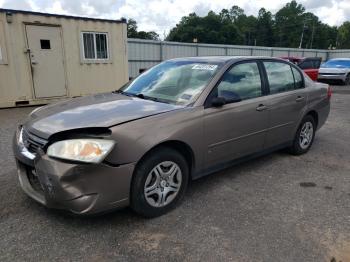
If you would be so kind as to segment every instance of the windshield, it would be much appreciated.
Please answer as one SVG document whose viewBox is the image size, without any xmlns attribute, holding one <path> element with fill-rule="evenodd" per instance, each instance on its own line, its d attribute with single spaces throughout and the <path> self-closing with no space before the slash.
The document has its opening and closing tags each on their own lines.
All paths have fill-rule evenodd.
<svg viewBox="0 0 350 262">
<path fill-rule="evenodd" d="M 134 95 L 146 99 L 151 99 L 162 102 L 180 105 L 186 105 L 195 100 L 200 94 L 222 65 L 220 64 L 189 61 L 166 61 L 150 69 L 125 86 L 121 88 L 122 93 L 129 95 Z"/>
<path fill-rule="evenodd" d="M 350 68 L 350 60 L 330 60 L 325 63 L 321 65 L 323 66 L 320 67 L 327 68 Z"/>
</svg>

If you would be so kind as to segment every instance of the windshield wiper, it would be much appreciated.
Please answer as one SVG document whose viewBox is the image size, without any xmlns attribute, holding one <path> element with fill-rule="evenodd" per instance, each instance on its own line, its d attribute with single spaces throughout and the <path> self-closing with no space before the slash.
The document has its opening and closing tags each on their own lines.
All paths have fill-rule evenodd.
<svg viewBox="0 0 350 262">
<path fill-rule="evenodd" d="M 116 90 L 114 91 L 113 92 L 113 93 L 122 94 L 122 95 L 131 96 L 135 97 L 136 95 L 137 94 L 130 93 L 120 90 Z"/>
<path fill-rule="evenodd" d="M 137 95 L 136 93 L 136 97 L 143 99 L 145 99 L 145 97 L 142 93 L 138 93 Z"/>
<path fill-rule="evenodd" d="M 165 103 L 169 104 L 169 102 L 165 101 L 165 100 L 154 97 L 148 96 L 143 95 L 145 94 L 139 93 L 135 95 L 136 97 L 147 100 L 151 100 L 157 102 Z"/>
<path fill-rule="evenodd" d="M 164 101 L 163 99 L 159 99 L 155 97 L 147 96 L 146 96 L 142 93 L 136 93 L 138 94 L 126 92 L 121 90 L 112 91 L 115 93 L 121 94 L 132 97 L 137 97 L 141 99 L 150 100 L 157 102 L 165 103 L 169 104 L 171 102 Z"/>
</svg>

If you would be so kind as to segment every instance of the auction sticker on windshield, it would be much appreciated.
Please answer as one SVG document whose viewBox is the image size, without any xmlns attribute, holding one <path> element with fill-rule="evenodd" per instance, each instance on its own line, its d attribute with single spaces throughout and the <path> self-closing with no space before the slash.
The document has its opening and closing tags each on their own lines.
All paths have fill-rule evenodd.
<svg viewBox="0 0 350 262">
<path fill-rule="evenodd" d="M 217 67 L 217 65 L 207 64 L 195 64 L 192 68 L 192 69 L 199 70 L 207 70 L 212 71 L 216 69 Z"/>
</svg>

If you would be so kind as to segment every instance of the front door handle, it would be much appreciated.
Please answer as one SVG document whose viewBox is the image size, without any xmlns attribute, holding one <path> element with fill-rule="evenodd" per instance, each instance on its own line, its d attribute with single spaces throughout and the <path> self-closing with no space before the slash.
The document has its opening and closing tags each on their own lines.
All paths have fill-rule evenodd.
<svg viewBox="0 0 350 262">
<path fill-rule="evenodd" d="M 261 104 L 256 108 L 257 109 L 255 110 L 260 112 L 266 110 L 268 107 L 263 104 Z"/>
<path fill-rule="evenodd" d="M 298 102 L 300 102 L 304 100 L 304 97 L 302 96 L 298 96 L 295 101 Z"/>
</svg>

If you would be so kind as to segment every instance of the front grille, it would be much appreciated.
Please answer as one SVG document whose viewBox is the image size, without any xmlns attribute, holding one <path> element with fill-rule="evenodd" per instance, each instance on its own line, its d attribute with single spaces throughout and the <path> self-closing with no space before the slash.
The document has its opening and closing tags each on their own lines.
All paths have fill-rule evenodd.
<svg viewBox="0 0 350 262">
<path fill-rule="evenodd" d="M 36 153 L 39 148 L 42 148 L 46 145 L 47 141 L 47 140 L 41 138 L 29 132 L 23 128 L 22 131 L 22 138 L 24 145 L 28 150 L 28 151 L 32 153 Z"/>
</svg>

